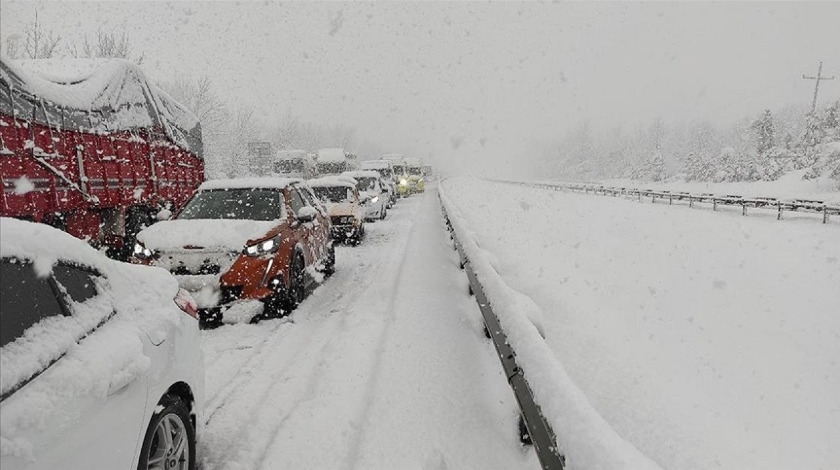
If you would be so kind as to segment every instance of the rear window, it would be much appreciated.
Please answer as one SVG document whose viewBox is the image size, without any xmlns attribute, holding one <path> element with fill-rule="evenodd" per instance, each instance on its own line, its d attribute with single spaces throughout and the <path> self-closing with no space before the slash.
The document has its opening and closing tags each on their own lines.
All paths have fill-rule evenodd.
<svg viewBox="0 0 840 470">
<path fill-rule="evenodd" d="M 22 336 L 26 330 L 40 321 L 51 317 L 63 315 L 63 310 L 47 277 L 38 277 L 31 263 L 24 263 L 15 259 L 2 259 L 0 263 L 0 348 Z"/>
</svg>

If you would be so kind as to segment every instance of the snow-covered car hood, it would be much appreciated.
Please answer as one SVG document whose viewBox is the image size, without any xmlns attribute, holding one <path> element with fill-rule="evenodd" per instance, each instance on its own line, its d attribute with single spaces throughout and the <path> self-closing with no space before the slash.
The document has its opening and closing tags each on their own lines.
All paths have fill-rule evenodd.
<svg viewBox="0 0 840 470">
<path fill-rule="evenodd" d="M 265 235 L 274 227 L 280 224 L 280 220 L 270 221 L 262 221 L 231 219 L 176 219 L 157 223 L 139 233 L 137 238 L 147 249 L 154 250 L 181 249 L 186 246 L 193 248 L 202 248 L 208 251 L 240 251 L 248 240 L 259 239 Z"/>
<path fill-rule="evenodd" d="M 338 216 L 357 215 L 357 212 L 360 206 L 358 204 L 346 202 L 340 203 L 333 203 L 328 206 L 328 212 L 329 216 Z"/>
</svg>

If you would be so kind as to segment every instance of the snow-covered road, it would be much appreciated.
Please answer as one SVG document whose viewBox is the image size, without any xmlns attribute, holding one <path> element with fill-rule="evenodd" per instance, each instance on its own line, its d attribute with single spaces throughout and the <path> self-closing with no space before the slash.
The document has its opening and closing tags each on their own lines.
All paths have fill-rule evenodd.
<svg viewBox="0 0 840 470">
<path fill-rule="evenodd" d="M 443 226 L 436 194 L 432 191 L 398 202 L 386 221 L 367 225 L 368 234 L 362 246 L 338 248 L 336 274 L 319 287 L 289 318 L 258 323 L 231 325 L 203 333 L 207 378 L 206 426 L 199 447 L 203 469 L 444 469 L 469 468 L 496 469 L 539 468 L 535 455 L 518 443 L 516 406 L 490 343 L 483 336 L 477 308 L 467 293 L 467 283 Z"/>
<path fill-rule="evenodd" d="M 476 251 L 492 274 L 539 308 L 554 369 L 528 367 L 543 364 L 524 347 L 516 351 L 539 400 L 553 401 L 570 392 L 582 391 L 587 403 L 575 402 L 574 410 L 591 406 L 617 434 L 665 469 L 840 469 L 840 227 L 811 218 L 778 222 L 773 214 L 742 217 L 739 212 L 717 212 L 684 206 L 641 204 L 625 199 L 559 192 L 465 178 L 453 178 L 440 183 L 448 202 L 457 209 L 461 229 L 479 247 Z M 597 443 L 608 433 L 598 432 L 584 437 L 559 435 L 571 465 L 585 458 L 598 463 L 604 453 Z M 556 414 L 555 431 L 582 427 L 568 406 Z M 573 384 L 565 389 L 543 387 L 553 373 L 560 378 L 553 383 Z"/>
</svg>

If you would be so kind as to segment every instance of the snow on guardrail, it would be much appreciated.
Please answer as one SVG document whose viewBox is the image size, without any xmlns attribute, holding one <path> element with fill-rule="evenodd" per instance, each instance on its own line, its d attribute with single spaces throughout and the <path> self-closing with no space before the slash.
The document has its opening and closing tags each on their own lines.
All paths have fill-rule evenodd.
<svg viewBox="0 0 840 470">
<path fill-rule="evenodd" d="M 532 392 L 534 405 L 541 414 L 551 440 L 556 433 L 556 448 L 536 449 L 543 468 L 596 469 L 610 470 L 627 469 L 641 470 L 661 468 L 619 435 L 601 416 L 567 374 L 561 362 L 546 343 L 541 333 L 541 310 L 530 298 L 507 285 L 494 267 L 494 256 L 478 246 L 458 207 L 448 198 L 443 188 L 444 184 L 439 184 L 438 189 L 445 216 L 449 223 L 479 305 L 482 309 L 488 329 L 493 339 L 502 338 L 505 344 L 495 344 L 507 373 L 509 367 L 505 360 L 514 361 L 513 374 L 507 374 L 533 438 L 540 438 L 534 432 L 533 426 L 538 428 L 540 423 L 528 422 L 527 410 L 513 381 L 520 376 L 524 384 Z M 552 466 L 551 453 L 560 458 L 560 467 Z M 498 321 L 497 326 L 491 325 L 492 317 L 488 320 L 486 310 Z M 507 347 L 512 357 L 504 357 L 503 350 Z"/>
<path fill-rule="evenodd" d="M 783 212 L 817 213 L 822 215 L 822 223 L 827 223 L 831 215 L 840 215 L 840 204 L 833 204 L 818 200 L 802 199 L 781 199 L 773 197 L 749 197 L 741 195 L 726 195 L 710 193 L 694 193 L 678 191 L 659 190 L 606 186 L 598 184 L 533 182 L 512 180 L 491 179 L 490 181 L 539 188 L 615 196 L 620 197 L 636 198 L 640 201 L 650 199 L 653 204 L 658 200 L 665 201 L 672 205 L 675 201 L 688 202 L 689 207 L 693 207 L 695 203 L 704 203 L 712 205 L 713 210 L 717 210 L 718 206 L 739 206 L 742 210 L 742 215 L 746 216 L 749 208 L 768 209 L 777 211 L 777 220 L 783 220 Z"/>
</svg>

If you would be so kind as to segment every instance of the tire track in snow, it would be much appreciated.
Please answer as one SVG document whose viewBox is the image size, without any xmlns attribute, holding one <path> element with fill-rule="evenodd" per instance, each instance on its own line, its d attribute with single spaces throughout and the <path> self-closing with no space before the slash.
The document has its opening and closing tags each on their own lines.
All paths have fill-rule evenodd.
<svg viewBox="0 0 840 470">
<path fill-rule="evenodd" d="M 393 243 L 387 253 L 379 254 L 379 259 L 387 261 L 379 263 L 374 271 L 366 274 L 369 276 L 363 288 L 353 290 L 361 294 L 355 297 L 350 305 L 343 309 L 349 312 L 355 311 L 360 305 L 368 303 L 371 296 L 367 295 L 372 289 L 376 294 L 383 290 L 391 295 L 387 306 L 392 312 L 396 300 L 394 292 L 402 269 L 398 273 L 394 282 L 387 285 L 386 287 L 374 285 L 383 275 L 382 270 L 387 271 L 392 266 L 393 254 L 399 249 L 404 253 L 398 266 L 403 266 L 403 262 L 407 255 L 407 248 L 408 242 L 414 230 L 416 224 L 412 221 L 408 229 L 409 233 L 401 244 Z M 323 378 L 328 354 L 317 354 L 320 359 L 314 373 L 310 373 L 304 389 L 295 402 L 295 406 L 291 407 L 276 420 L 270 438 L 265 442 L 259 457 L 250 468 L 265 468 L 266 460 L 274 444 L 285 424 L 300 403 L 307 401 L 314 395 L 319 381 Z M 392 321 L 388 320 L 380 334 L 377 351 L 381 350 L 381 346 L 387 333 L 388 327 Z M 377 353 L 370 377 L 376 376 L 380 354 Z M 369 379 L 367 389 L 364 395 L 367 399 L 372 393 L 372 379 Z M 331 344 L 330 352 L 336 349 L 335 344 Z M 342 315 L 342 320 L 348 317 Z"/>
<path fill-rule="evenodd" d="M 391 328 L 394 323 L 397 310 L 396 305 L 404 275 L 409 266 L 406 262 L 410 255 L 409 249 L 418 229 L 418 224 L 414 223 L 403 247 L 403 253 L 398 266 L 398 270 L 387 290 L 389 296 L 385 311 L 390 312 L 378 339 L 375 350 L 374 359 L 363 396 L 363 406 L 353 422 L 360 423 L 367 423 L 380 373 L 384 347 L 390 335 Z M 365 434 L 365 428 L 363 427 L 357 432 L 352 435 L 346 458 L 344 460 L 345 468 L 349 470 L 355 469 L 358 461 L 362 441 Z M 425 193 L 423 203 L 427 205 L 426 198 L 429 193 Z M 426 215 L 422 214 L 417 218 L 422 218 Z M 425 210 L 424 206 L 421 211 Z"/>
</svg>

